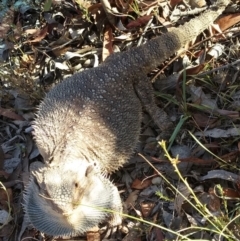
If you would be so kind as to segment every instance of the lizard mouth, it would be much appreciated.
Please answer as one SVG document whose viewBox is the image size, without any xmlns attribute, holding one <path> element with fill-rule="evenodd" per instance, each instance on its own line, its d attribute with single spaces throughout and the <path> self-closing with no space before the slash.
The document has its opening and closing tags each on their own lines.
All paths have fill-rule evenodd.
<svg viewBox="0 0 240 241">
<path fill-rule="evenodd" d="M 36 176 L 32 176 L 24 196 L 24 208 L 27 217 L 36 229 L 46 234 L 54 236 L 75 236 L 86 233 L 88 231 L 92 228 L 98 226 L 98 224 L 106 222 L 108 217 L 113 214 L 107 211 L 110 210 L 115 206 L 110 200 L 114 200 L 118 193 L 116 187 L 106 177 L 99 175 L 100 176 L 93 175 L 93 180 L 89 182 L 96 184 L 96 180 L 99 185 L 91 185 L 88 187 L 91 191 L 87 190 L 88 196 L 84 192 L 78 204 L 74 204 L 74 208 L 70 211 L 61 209 L 47 193 L 46 190 L 42 184 L 38 182 L 38 178 Z M 41 172 L 36 174 L 38 175 L 42 173 Z"/>
</svg>

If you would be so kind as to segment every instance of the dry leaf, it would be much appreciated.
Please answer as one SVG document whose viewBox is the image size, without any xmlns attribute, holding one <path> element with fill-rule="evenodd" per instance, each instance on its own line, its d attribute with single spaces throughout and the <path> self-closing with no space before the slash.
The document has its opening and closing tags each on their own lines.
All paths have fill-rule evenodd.
<svg viewBox="0 0 240 241">
<path fill-rule="evenodd" d="M 131 192 L 124 204 L 125 204 L 125 205 L 127 208 L 128 209 L 132 207 L 133 206 L 135 206 L 136 201 L 138 197 L 139 191 L 137 190 L 133 190 L 135 191 Z"/>
<path fill-rule="evenodd" d="M 105 29 L 104 36 L 103 45 L 102 60 L 104 61 L 107 57 L 113 53 L 113 41 L 112 28 L 108 25 Z"/>
<path fill-rule="evenodd" d="M 211 170 L 213 171 L 209 171 L 208 174 L 202 177 L 200 177 L 200 180 L 203 181 L 209 179 L 213 179 L 217 178 L 222 179 L 228 181 L 234 182 L 235 183 L 239 183 L 240 177 L 239 175 L 223 170 Z"/>
<path fill-rule="evenodd" d="M 23 122 L 24 118 L 23 117 L 15 113 L 9 109 L 7 109 L 0 107 L 0 115 L 4 116 L 11 119 L 18 120 L 22 120 Z"/>
<path fill-rule="evenodd" d="M 39 42 L 43 39 L 44 39 L 47 34 L 48 30 L 48 25 L 45 25 L 42 29 L 32 36 L 33 39 L 32 40 L 28 40 L 24 43 L 34 43 Z"/>
<path fill-rule="evenodd" d="M 147 15 L 140 17 L 135 20 L 130 22 L 126 27 L 127 29 L 140 27 L 146 25 L 152 17 L 152 15 Z"/>
<path fill-rule="evenodd" d="M 220 17 L 216 22 L 216 25 L 217 23 L 222 31 L 223 31 L 231 27 L 239 22 L 240 22 L 240 13 L 236 13 L 234 14 L 228 14 L 230 15 Z"/>
<path fill-rule="evenodd" d="M 174 202 L 174 206 L 178 214 L 181 215 L 182 206 L 186 199 L 188 199 L 189 194 L 190 196 L 190 191 L 187 186 L 183 183 L 179 183 L 177 188 L 178 190 L 182 195 L 181 195 L 178 193 L 176 194 Z"/>
<path fill-rule="evenodd" d="M 221 44 L 217 43 L 211 47 L 207 54 L 211 56 L 212 58 L 216 59 L 220 57 L 224 51 L 224 48 L 225 46 Z"/>
<path fill-rule="evenodd" d="M 1 19 L 0 20 L 0 38 L 3 39 L 7 36 L 7 33 L 11 27 L 13 23 L 14 19 L 14 10 L 11 8 L 7 10 L 4 14 L 3 18 Z"/>
<path fill-rule="evenodd" d="M 239 136 L 240 132 L 240 129 L 238 128 L 236 128 L 232 127 L 234 128 L 225 129 L 215 128 L 213 129 L 194 133 L 194 135 L 199 136 L 203 136 L 215 138 L 228 138 L 236 136 Z"/>
<path fill-rule="evenodd" d="M 146 179 L 142 181 L 138 179 L 135 179 L 132 184 L 131 187 L 132 188 L 140 190 L 145 189 L 145 188 L 150 186 L 152 184 L 150 179 Z"/>
<path fill-rule="evenodd" d="M 173 6 L 173 8 L 177 5 L 183 2 L 183 0 L 170 0 L 170 4 L 172 8 Z"/>
<path fill-rule="evenodd" d="M 150 239 L 153 240 L 160 241 L 164 241 L 165 239 L 163 233 L 161 229 L 156 227 L 153 227 L 152 232 L 156 238 L 154 239 Z"/>
<path fill-rule="evenodd" d="M 192 156 L 191 157 L 178 159 L 182 162 L 189 162 L 194 164 L 195 165 L 202 165 L 206 166 L 204 165 L 208 166 L 211 165 L 216 164 L 216 160 L 213 159 L 207 160 L 202 159 Z"/>
<path fill-rule="evenodd" d="M 143 203 L 140 204 L 141 208 L 141 212 L 143 217 L 145 218 L 149 217 L 150 214 L 155 205 L 155 204 L 151 202 L 149 202 L 145 203 L 147 202 Z"/>
<path fill-rule="evenodd" d="M 221 207 L 220 199 L 210 190 L 212 189 L 209 189 L 209 193 L 204 192 L 199 194 L 198 196 L 197 194 L 198 199 L 202 204 L 207 206 L 207 207 L 210 211 L 215 212 L 220 211 L 220 205 Z"/>
<path fill-rule="evenodd" d="M 205 6 L 206 6 L 206 1 L 204 0 L 189 0 L 189 4 L 191 7 L 192 8 L 201 8 Z"/>
<path fill-rule="evenodd" d="M 192 102 L 206 107 L 210 109 L 211 111 L 214 110 L 218 109 L 217 103 L 216 100 L 212 99 L 206 95 L 203 91 L 201 87 L 197 87 L 193 85 L 190 85 L 189 88 L 191 96 Z"/>
<path fill-rule="evenodd" d="M 237 111 L 233 111 L 221 109 L 217 109 L 216 112 L 221 115 L 224 116 L 229 116 L 227 117 L 232 118 L 234 119 L 239 118 L 239 112 Z"/>
<path fill-rule="evenodd" d="M 187 76 L 191 75 L 195 75 L 199 73 L 204 69 L 205 65 L 206 64 L 202 64 L 192 67 L 186 69 L 186 74 Z"/>
<path fill-rule="evenodd" d="M 236 190 L 229 188 L 223 188 L 223 193 L 218 195 L 221 197 L 222 197 L 222 194 L 224 199 L 235 200 L 239 200 L 240 198 L 240 192 L 237 190 Z"/>
<path fill-rule="evenodd" d="M 203 113 L 193 113 L 192 115 L 195 121 L 199 127 L 203 127 L 203 128 L 207 127 L 212 128 L 216 127 L 217 124 L 219 124 L 217 118 L 212 118 L 209 116 Z"/>
</svg>

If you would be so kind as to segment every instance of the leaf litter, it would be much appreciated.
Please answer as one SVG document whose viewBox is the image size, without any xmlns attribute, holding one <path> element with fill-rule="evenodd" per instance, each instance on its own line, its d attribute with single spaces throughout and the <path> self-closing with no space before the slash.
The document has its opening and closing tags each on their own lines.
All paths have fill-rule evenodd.
<svg viewBox="0 0 240 241">
<path fill-rule="evenodd" d="M 136 152 L 142 153 L 153 166 L 152 168 L 142 157 L 133 156 L 125 166 L 111 177 L 121 192 L 125 214 L 139 218 L 133 221 L 130 217 L 124 218 L 123 225 L 115 237 L 105 237 L 105 240 L 176 240 L 177 233 L 186 235 L 192 240 L 201 238 L 207 240 L 217 240 L 219 233 L 205 228 L 212 224 L 208 217 L 220 219 L 223 227 L 227 227 L 232 236 L 238 239 L 239 187 L 239 101 L 240 81 L 238 68 L 240 55 L 238 35 L 239 29 L 239 2 L 234 2 L 219 19 L 202 34 L 175 55 L 149 74 L 149 81 L 154 82 L 158 104 L 166 110 L 173 121 L 177 123 L 181 116 L 186 117 L 181 129 L 169 151 L 172 157 L 179 158 L 178 169 L 187 184 L 180 177 L 176 169 L 166 158 L 158 142 L 159 131 L 146 113 L 144 113 L 142 132 Z M 29 178 L 29 168 L 39 168 L 41 158 L 32 138 L 31 122 L 39 102 L 53 86 L 75 72 L 96 66 L 113 53 L 123 51 L 143 43 L 190 19 L 193 14 L 197 14 L 204 10 L 207 4 L 205 1 L 190 1 L 184 2 L 179 0 L 163 1 L 86 1 L 82 0 L 58 1 L 16 1 L 12 0 L 0 2 L 0 87 L 0 160 L 1 166 L 0 175 L 2 186 L 0 190 L 0 218 L 2 225 L 0 232 L 0 240 L 19 240 L 24 239 L 47 240 L 47 237 L 35 230 L 27 221 L 23 221 L 22 194 Z M 99 234 L 90 233 L 83 240 L 100 240 Z M 208 208 L 199 210 L 194 207 L 202 206 Z"/>
</svg>

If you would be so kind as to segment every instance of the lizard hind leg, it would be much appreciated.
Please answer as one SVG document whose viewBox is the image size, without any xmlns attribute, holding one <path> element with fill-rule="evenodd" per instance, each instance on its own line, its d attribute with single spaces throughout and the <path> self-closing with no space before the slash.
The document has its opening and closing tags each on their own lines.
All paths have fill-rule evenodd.
<svg viewBox="0 0 240 241">
<path fill-rule="evenodd" d="M 173 130 L 173 124 L 166 112 L 162 109 L 160 108 L 156 105 L 153 93 L 153 89 L 151 83 L 147 80 L 143 80 L 143 79 L 135 83 L 134 87 L 137 95 L 146 111 L 149 113 L 155 123 L 159 128 L 161 131 L 160 138 L 163 139 L 169 139 Z"/>
</svg>

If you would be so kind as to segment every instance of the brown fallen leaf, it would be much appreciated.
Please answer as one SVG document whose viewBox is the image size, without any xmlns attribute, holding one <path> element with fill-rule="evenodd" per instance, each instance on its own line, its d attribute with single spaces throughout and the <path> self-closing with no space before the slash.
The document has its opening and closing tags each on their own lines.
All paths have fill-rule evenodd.
<svg viewBox="0 0 240 241">
<path fill-rule="evenodd" d="M 39 42 L 46 37 L 46 36 L 48 32 L 48 25 L 45 25 L 43 28 L 38 31 L 32 36 L 31 35 L 32 39 L 30 39 L 23 43 L 35 43 Z"/>
<path fill-rule="evenodd" d="M 97 3 L 93 4 L 93 3 L 87 8 L 89 9 L 87 9 L 89 13 L 94 14 L 98 12 L 98 10 L 99 12 L 102 7 L 102 4 L 101 3 Z"/>
<path fill-rule="evenodd" d="M 205 65 L 206 64 L 202 64 L 186 69 L 186 74 L 187 76 L 191 75 L 195 75 L 199 73 L 204 69 Z"/>
<path fill-rule="evenodd" d="M 212 159 L 206 160 L 202 159 L 192 156 L 187 158 L 182 158 L 178 160 L 182 162 L 186 162 L 193 163 L 195 165 L 202 165 L 207 166 L 212 165 L 218 162 L 215 161 L 217 160 Z"/>
<path fill-rule="evenodd" d="M 191 157 L 184 158 L 180 158 L 179 161 L 184 162 L 189 162 L 194 164 L 195 165 L 212 165 L 217 164 L 219 160 L 214 158 L 212 159 L 204 159 L 198 158 L 194 156 L 189 156 Z M 237 150 L 228 153 L 218 157 L 228 163 L 232 163 L 236 162 L 237 158 L 239 155 L 239 150 Z M 213 148 L 217 148 L 218 147 L 217 145 L 205 144 L 204 146 L 209 149 Z M 194 153 L 195 152 L 191 153 L 194 154 Z M 212 149 L 211 151 L 213 152 Z"/>
<path fill-rule="evenodd" d="M 140 190 L 144 189 L 152 184 L 150 179 L 146 179 L 142 181 L 138 179 L 135 179 L 132 184 L 131 187 L 132 188 Z"/>
<path fill-rule="evenodd" d="M 201 127 L 205 128 L 207 125 L 210 129 L 211 128 L 217 127 L 216 126 L 218 122 L 218 119 L 209 117 L 210 116 L 203 113 L 193 113 L 192 115 L 195 121 L 199 127 Z"/>
<path fill-rule="evenodd" d="M 140 27 L 146 25 L 148 22 L 152 17 L 152 15 L 146 15 L 141 17 L 140 17 L 135 20 L 130 22 L 126 27 L 127 29 Z"/>
<path fill-rule="evenodd" d="M 217 109 L 217 111 L 216 109 L 217 113 L 223 116 L 228 116 L 230 118 L 234 119 L 239 118 L 239 112 L 237 111 L 233 111 L 221 109 Z"/>
<path fill-rule="evenodd" d="M 174 202 L 174 206 L 178 214 L 181 215 L 182 206 L 186 199 L 188 199 L 189 195 L 190 195 L 190 191 L 188 187 L 183 183 L 179 183 L 177 188 L 178 190 L 182 195 L 181 195 L 178 193 L 176 194 Z"/>
<path fill-rule="evenodd" d="M 231 27 L 239 22 L 240 22 L 240 13 L 233 13 L 235 14 L 230 14 L 226 16 L 221 17 L 216 21 L 216 25 L 217 23 L 222 31 L 223 31 Z"/>
<path fill-rule="evenodd" d="M 112 46 L 113 40 L 112 29 L 108 24 L 105 29 L 104 36 L 103 45 L 102 58 L 103 62 L 107 57 L 113 53 L 113 44 Z"/>
<path fill-rule="evenodd" d="M 217 197 L 222 198 L 228 200 L 240 200 L 240 192 L 239 190 L 235 190 L 231 188 L 222 188 L 220 191 L 220 189 L 215 187 L 212 191 L 216 196 L 217 194 Z"/>
<path fill-rule="evenodd" d="M 165 240 L 162 230 L 160 228 L 154 227 L 152 230 L 152 232 L 155 234 L 153 235 L 157 238 L 154 240 L 160 241 L 164 241 Z"/>
<path fill-rule="evenodd" d="M 183 0 L 170 0 L 170 3 L 171 7 L 174 7 L 179 4 L 183 2 Z"/>
<path fill-rule="evenodd" d="M 144 202 L 146 203 L 142 203 L 140 204 L 141 208 L 141 212 L 143 217 L 145 218 L 149 217 L 150 214 L 155 205 L 154 203 L 150 202 Z"/>
<path fill-rule="evenodd" d="M 11 8 L 7 10 L 3 15 L 0 20 L 1 21 L 0 28 L 0 37 L 1 39 L 5 39 L 7 35 L 7 33 L 11 27 L 14 21 L 14 10 L 15 9 Z"/>
<path fill-rule="evenodd" d="M 21 121 L 25 120 L 23 117 L 15 113 L 9 109 L 7 109 L 0 107 L 0 115 L 4 116 L 11 119 L 18 120 L 23 120 Z"/>
<path fill-rule="evenodd" d="M 223 193 L 220 197 L 223 195 L 224 199 L 234 200 L 238 199 L 236 200 L 240 200 L 240 192 L 239 190 L 235 190 L 230 188 L 223 188 Z"/>
<path fill-rule="evenodd" d="M 208 193 L 204 192 L 199 195 L 198 196 L 199 201 L 204 205 L 206 205 L 210 211 L 215 212 L 219 211 L 221 206 L 221 203 L 219 197 L 216 196 L 214 192 L 214 190 L 213 188 L 209 188 L 209 189 Z"/>
<path fill-rule="evenodd" d="M 138 197 L 139 192 L 138 190 L 134 190 L 134 191 L 130 193 L 130 194 L 124 203 L 124 206 L 128 209 L 134 206 L 135 206 L 136 201 Z"/>
</svg>

